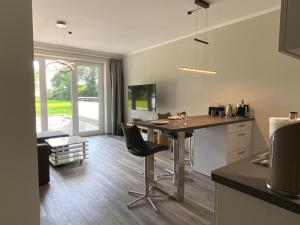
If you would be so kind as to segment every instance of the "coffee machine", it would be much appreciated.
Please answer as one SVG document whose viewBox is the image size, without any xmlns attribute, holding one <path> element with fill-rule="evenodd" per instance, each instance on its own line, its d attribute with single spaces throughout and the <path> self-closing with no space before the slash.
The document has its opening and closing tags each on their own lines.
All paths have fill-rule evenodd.
<svg viewBox="0 0 300 225">
<path fill-rule="evenodd" d="M 249 115 L 249 105 L 244 104 L 244 100 L 242 98 L 241 104 L 236 104 L 235 107 L 235 113 L 236 117 L 248 117 Z"/>
<path fill-rule="evenodd" d="M 224 105 L 214 104 L 209 106 L 208 114 L 212 116 L 219 116 L 221 112 L 225 112 L 225 107 Z"/>
</svg>

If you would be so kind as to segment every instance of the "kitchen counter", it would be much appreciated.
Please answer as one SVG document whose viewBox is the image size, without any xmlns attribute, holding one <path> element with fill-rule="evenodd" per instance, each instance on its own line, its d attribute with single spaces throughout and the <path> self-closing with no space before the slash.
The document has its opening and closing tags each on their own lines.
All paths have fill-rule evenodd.
<svg viewBox="0 0 300 225">
<path fill-rule="evenodd" d="M 300 215 L 300 199 L 296 199 L 283 196 L 275 193 L 269 190 L 266 186 L 266 181 L 268 176 L 269 168 L 264 167 L 250 162 L 255 157 L 251 156 L 253 157 L 248 157 L 238 162 L 224 167 L 213 171 L 212 174 L 212 180 L 219 184 L 226 186 L 230 188 L 254 197 L 284 209 Z M 300 223 L 300 216 L 299 218 L 299 225 Z"/>
<path fill-rule="evenodd" d="M 143 126 L 150 128 L 157 129 L 164 131 L 178 132 L 183 131 L 190 129 L 192 130 L 194 129 L 198 129 L 216 126 L 218 126 L 236 123 L 244 122 L 248 121 L 252 121 L 255 119 L 252 117 L 243 118 L 245 117 L 238 118 L 234 117 L 219 117 L 217 116 L 215 117 L 207 115 L 203 115 L 201 116 L 194 116 L 188 117 L 188 119 L 186 123 L 186 125 L 180 125 L 179 126 L 178 121 L 172 120 L 167 124 L 165 125 L 159 125 L 155 124 L 150 121 L 143 121 L 135 122 L 136 125 Z"/>
</svg>

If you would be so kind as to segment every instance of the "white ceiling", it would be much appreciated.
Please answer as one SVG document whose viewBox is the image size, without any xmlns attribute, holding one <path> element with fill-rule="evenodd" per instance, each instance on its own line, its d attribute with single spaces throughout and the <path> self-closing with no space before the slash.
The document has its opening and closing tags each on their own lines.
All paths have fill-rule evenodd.
<svg viewBox="0 0 300 225">
<path fill-rule="evenodd" d="M 195 17 L 186 15 L 186 11 L 196 8 L 193 0 L 87 0 L 83 1 L 65 0 L 33 0 L 33 9 L 34 41 L 40 42 L 105 52 L 110 52 L 122 54 L 126 54 L 182 36 L 189 34 L 195 31 Z M 208 27 L 213 26 L 263 11 L 280 5 L 280 0 L 211 0 L 211 6 L 208 10 Z M 65 20 L 68 26 L 66 30 L 61 30 L 55 26 L 57 20 Z M 66 33 L 69 30 L 73 32 L 72 36 Z M 202 23 L 199 28 L 203 28 Z"/>
</svg>

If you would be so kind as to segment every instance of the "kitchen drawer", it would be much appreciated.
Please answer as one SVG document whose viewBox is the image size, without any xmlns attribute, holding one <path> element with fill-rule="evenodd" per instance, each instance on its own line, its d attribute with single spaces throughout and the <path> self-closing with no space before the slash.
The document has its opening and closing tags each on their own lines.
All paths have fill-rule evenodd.
<svg viewBox="0 0 300 225">
<path fill-rule="evenodd" d="M 247 130 L 252 130 L 252 121 L 245 121 L 247 122 L 243 122 L 237 123 L 229 124 L 227 128 L 227 132 L 230 133 L 242 131 Z"/>
<path fill-rule="evenodd" d="M 237 132 L 227 134 L 228 148 L 228 152 L 235 151 L 233 150 L 239 149 L 246 146 L 251 145 L 252 135 L 252 131 L 251 129 L 249 130 L 245 130 Z"/>
<path fill-rule="evenodd" d="M 251 145 L 245 147 L 228 153 L 227 158 L 227 164 L 233 163 L 246 157 L 251 155 Z"/>
</svg>

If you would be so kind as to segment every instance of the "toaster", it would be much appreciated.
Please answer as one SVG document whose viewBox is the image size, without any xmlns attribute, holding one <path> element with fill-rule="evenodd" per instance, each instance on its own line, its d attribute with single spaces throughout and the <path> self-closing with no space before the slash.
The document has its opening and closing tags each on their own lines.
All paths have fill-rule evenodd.
<svg viewBox="0 0 300 225">
<path fill-rule="evenodd" d="M 219 116 L 220 112 L 221 111 L 225 112 L 225 106 L 223 105 L 210 105 L 208 110 L 208 114 L 212 116 Z"/>
</svg>

